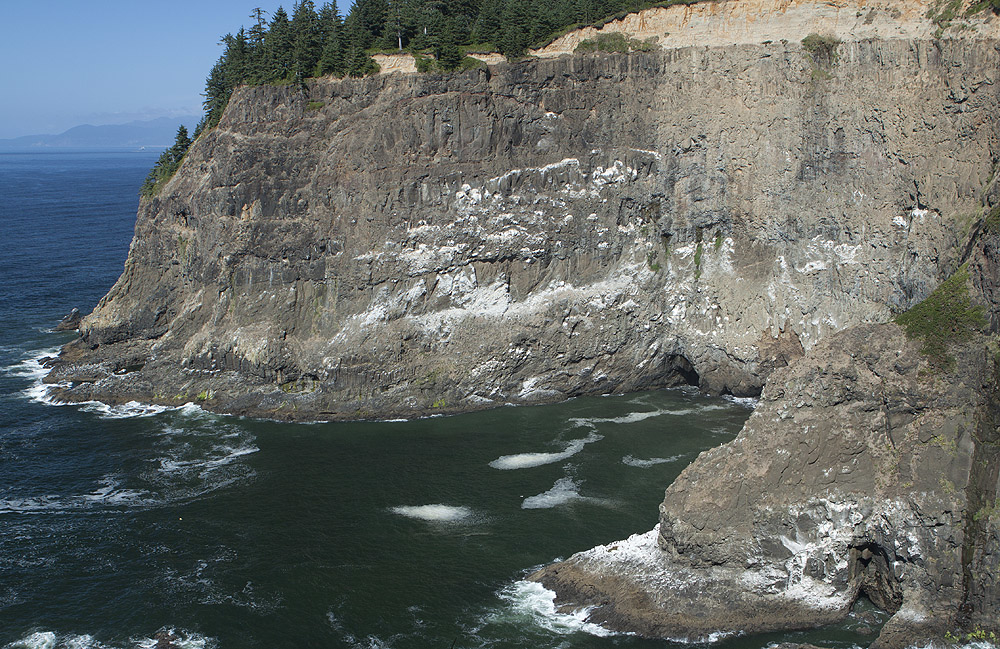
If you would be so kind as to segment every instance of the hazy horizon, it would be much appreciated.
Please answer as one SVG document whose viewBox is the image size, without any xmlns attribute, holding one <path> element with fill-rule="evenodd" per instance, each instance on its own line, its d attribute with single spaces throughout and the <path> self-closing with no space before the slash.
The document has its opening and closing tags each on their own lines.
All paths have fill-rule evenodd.
<svg viewBox="0 0 1000 649">
<path fill-rule="evenodd" d="M 280 5 L 290 12 L 294 1 L 218 0 L 208 3 L 192 0 L 177 0 L 167 9 L 160 5 L 111 0 L 96 5 L 70 0 L 54 0 L 43 3 L 13 3 L 5 8 L 4 30 L 0 39 L 0 58 L 18 63 L 0 70 L 0 140 L 28 135 L 59 134 L 78 125 L 102 126 L 167 117 L 175 118 L 201 114 L 205 78 L 222 52 L 219 38 L 250 24 L 250 11 L 258 5 L 270 14 Z M 342 13 L 347 8 L 345 0 L 337 0 Z"/>
</svg>

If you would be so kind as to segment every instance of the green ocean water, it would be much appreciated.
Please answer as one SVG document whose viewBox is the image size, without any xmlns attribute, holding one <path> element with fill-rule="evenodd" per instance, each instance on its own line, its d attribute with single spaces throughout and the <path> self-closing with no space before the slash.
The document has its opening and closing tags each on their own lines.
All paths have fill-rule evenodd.
<svg viewBox="0 0 1000 649">
<path fill-rule="evenodd" d="M 192 406 L 174 410 L 52 405 L 46 401 L 38 358 L 72 337 L 48 331 L 72 305 L 88 312 L 120 273 L 131 235 L 139 186 L 156 153 L 92 152 L 0 155 L 0 223 L 8 243 L 0 253 L 4 280 L 0 289 L 0 376 L 0 647 L 153 647 L 156 633 L 172 629 L 184 647 L 588 648 L 680 646 L 675 642 L 609 634 L 575 616 L 554 613 L 547 592 L 521 580 L 533 568 L 572 553 L 652 529 L 664 489 L 699 452 L 731 440 L 751 413 L 747 405 L 682 390 L 578 399 L 559 404 L 399 422 L 288 424 L 212 415 Z M 809 632 L 723 639 L 714 646 L 737 649 L 793 639 L 842 648 L 872 641 L 854 616 L 840 626 Z"/>
</svg>

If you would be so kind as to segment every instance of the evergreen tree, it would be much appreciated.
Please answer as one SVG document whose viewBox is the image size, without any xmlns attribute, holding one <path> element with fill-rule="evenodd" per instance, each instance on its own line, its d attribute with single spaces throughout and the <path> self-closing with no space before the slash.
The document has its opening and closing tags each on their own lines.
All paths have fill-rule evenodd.
<svg viewBox="0 0 1000 649">
<path fill-rule="evenodd" d="M 242 27 L 235 37 L 228 34 L 221 40 L 226 50 L 223 56 L 225 78 L 227 86 L 231 90 L 247 82 L 249 78 L 250 66 L 250 51 L 245 32 Z"/>
<path fill-rule="evenodd" d="M 408 0 L 387 0 L 387 16 L 383 31 L 384 47 L 396 47 L 400 52 L 409 41 L 410 37 L 409 30 L 412 26 L 412 9 L 414 3 Z"/>
<path fill-rule="evenodd" d="M 301 83 L 314 72 L 322 52 L 323 47 L 322 36 L 319 19 L 316 13 L 313 0 L 300 0 L 295 4 L 291 23 L 292 45 L 292 74 L 295 81 Z"/>
<path fill-rule="evenodd" d="M 381 38 L 384 28 L 388 12 L 388 0 L 355 0 L 345 22 L 355 22 L 354 28 L 357 29 L 356 35 L 361 37 L 360 44 L 362 48 L 368 48 Z"/>
<path fill-rule="evenodd" d="M 446 70 L 453 70 L 457 68 L 461 62 L 463 55 L 456 42 L 455 31 L 451 23 L 453 21 L 447 21 L 437 41 L 434 52 L 437 60 L 440 67 Z"/>
<path fill-rule="evenodd" d="M 255 20 L 247 33 L 248 51 L 247 82 L 256 84 L 263 83 L 267 75 L 265 47 L 265 41 L 267 33 L 266 12 L 258 7 L 253 10 L 249 17 Z"/>
<path fill-rule="evenodd" d="M 472 38 L 475 43 L 496 43 L 501 32 L 502 28 L 502 22 L 501 15 L 503 8 L 503 0 L 484 0 L 472 30 Z"/>
<path fill-rule="evenodd" d="M 163 152 L 146 178 L 140 190 L 141 195 L 149 197 L 156 193 L 163 184 L 170 179 L 180 166 L 183 159 L 192 142 L 188 135 L 187 128 L 181 124 L 176 135 L 174 145 Z"/>
<path fill-rule="evenodd" d="M 270 83 L 289 79 L 293 72 L 293 39 L 290 21 L 287 14 L 280 5 L 273 15 L 269 29 L 265 38 L 264 75 L 262 82 Z"/>
<path fill-rule="evenodd" d="M 341 77 L 347 73 L 347 60 L 344 27 L 335 3 L 329 2 L 320 11 L 320 22 L 323 39 L 323 47 L 320 58 L 317 64 L 315 74 L 319 76 L 330 74 Z"/>
<path fill-rule="evenodd" d="M 206 81 L 205 98 L 203 105 L 206 112 L 206 128 L 212 128 L 217 124 L 228 101 L 230 94 L 225 82 L 224 67 L 224 58 L 220 57 L 212 69 Z"/>
<path fill-rule="evenodd" d="M 366 50 L 374 46 L 405 48 L 415 51 L 433 50 L 440 68 L 453 69 L 461 65 L 461 46 L 470 43 L 491 43 L 502 53 L 512 58 L 523 56 L 528 47 L 545 40 L 558 30 L 575 23 L 590 23 L 626 8 L 635 10 L 649 0 L 548 0 L 544 3 L 534 0 L 355 0 L 347 17 L 342 20 L 335 3 L 329 0 L 317 13 L 314 0 L 295 0 L 292 19 L 280 6 L 267 23 L 266 14 L 260 7 L 251 11 L 251 28 L 223 37 L 224 52 L 208 74 L 204 96 L 205 116 L 196 129 L 196 135 L 217 124 L 234 89 L 240 85 L 290 81 L 301 82 L 312 75 L 363 76 L 378 70 Z M 1000 0 L 989 0 L 995 9 Z"/>
<path fill-rule="evenodd" d="M 531 17 L 531 6 L 529 0 L 506 0 L 501 16 L 501 30 L 498 36 L 496 44 L 501 53 L 510 58 L 517 58 L 524 56 L 530 43 Z"/>
</svg>

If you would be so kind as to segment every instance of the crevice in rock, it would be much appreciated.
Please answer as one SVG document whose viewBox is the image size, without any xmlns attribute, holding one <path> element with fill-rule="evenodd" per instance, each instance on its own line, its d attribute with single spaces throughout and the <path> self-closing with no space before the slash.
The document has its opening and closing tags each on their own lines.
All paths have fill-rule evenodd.
<svg viewBox="0 0 1000 649">
<path fill-rule="evenodd" d="M 1000 360 L 995 358 L 986 364 L 988 374 L 983 381 L 987 403 L 979 420 L 974 435 L 975 446 L 972 457 L 969 481 L 966 490 L 967 505 L 965 511 L 964 529 L 965 533 L 962 551 L 963 594 L 960 612 L 966 620 L 979 605 L 984 594 L 977 585 L 976 550 L 984 544 L 988 530 L 990 516 L 1000 503 L 998 488 L 1000 484 L 1000 389 Z"/>
<path fill-rule="evenodd" d="M 891 614 L 899 610 L 903 600 L 902 590 L 898 578 L 894 571 L 894 553 L 875 541 L 867 540 L 850 546 L 849 569 L 849 580 L 857 586 L 859 595 L 866 597 L 879 608 Z"/>
</svg>

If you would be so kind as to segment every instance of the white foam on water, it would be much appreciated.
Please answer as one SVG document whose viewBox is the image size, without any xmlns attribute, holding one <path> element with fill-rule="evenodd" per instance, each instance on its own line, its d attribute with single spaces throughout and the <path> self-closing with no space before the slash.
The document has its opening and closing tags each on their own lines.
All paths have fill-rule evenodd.
<svg viewBox="0 0 1000 649">
<path fill-rule="evenodd" d="M 118 480 L 112 476 L 105 476 L 101 481 L 101 486 L 88 494 L 64 497 L 53 495 L 47 495 L 24 498 L 9 498 L 0 500 L 0 514 L 32 514 L 52 511 L 57 513 L 75 511 L 97 507 L 141 507 L 156 504 L 149 492 L 118 488 Z"/>
<path fill-rule="evenodd" d="M 742 632 L 732 632 L 714 631 L 705 636 L 692 638 L 688 637 L 674 637 L 664 638 L 668 642 L 672 642 L 678 644 L 696 644 L 700 645 L 715 644 L 729 638 L 742 635 Z"/>
<path fill-rule="evenodd" d="M 157 637 L 143 638 L 133 638 L 122 644 L 109 645 L 98 641 L 91 635 L 60 634 L 50 631 L 35 631 L 15 641 L 4 646 L 4 649 L 147 649 L 156 649 L 158 641 Z M 217 645 L 214 640 L 195 633 L 178 632 L 173 629 L 161 631 L 174 637 L 171 646 L 181 649 L 208 649 Z"/>
<path fill-rule="evenodd" d="M 507 610 L 494 615 L 494 618 L 503 617 L 512 617 L 515 622 L 529 623 L 551 633 L 562 635 L 581 633 L 602 637 L 609 637 L 617 634 L 596 624 L 586 621 L 593 607 L 580 608 L 567 612 L 557 610 L 555 603 L 556 593 L 535 582 L 521 580 L 503 589 L 498 595 L 507 603 Z"/>
<path fill-rule="evenodd" d="M 55 497 L 49 496 L 41 496 L 43 497 L 25 498 L 24 499 L 14 498 L 0 500 L 0 514 L 23 513 L 33 513 L 62 508 L 59 502 Z"/>
<path fill-rule="evenodd" d="M 47 384 L 42 381 L 49 372 L 49 368 L 42 366 L 42 359 L 57 356 L 61 348 L 54 347 L 34 352 L 31 356 L 16 364 L 3 369 L 9 374 L 31 380 L 31 385 L 20 393 L 33 402 L 57 406 L 76 406 L 84 411 L 94 413 L 105 419 L 121 419 L 139 417 L 148 417 L 169 411 L 179 411 L 185 414 L 206 413 L 203 409 L 192 402 L 179 406 L 166 406 L 130 401 L 124 404 L 109 405 L 99 401 L 68 402 L 55 399 L 50 393 L 52 387 L 68 387 L 68 384 Z"/>
<path fill-rule="evenodd" d="M 686 456 L 682 455 L 676 455 L 665 458 L 660 457 L 656 457 L 645 459 L 636 458 L 631 455 L 622 456 L 622 463 L 626 465 L 641 468 L 648 468 L 656 465 L 675 462 Z"/>
<path fill-rule="evenodd" d="M 751 397 L 737 397 L 730 395 L 722 395 L 725 400 L 752 410 L 755 409 L 759 402 L 759 398 Z"/>
<path fill-rule="evenodd" d="M 59 353 L 60 347 L 54 347 L 33 352 L 33 355 L 13 365 L 4 368 L 5 372 L 11 375 L 40 381 L 50 371 L 41 364 L 42 359 L 55 356 Z"/>
<path fill-rule="evenodd" d="M 521 505 L 521 509 L 548 509 L 575 502 L 582 501 L 596 503 L 605 503 L 605 501 L 595 498 L 581 496 L 579 492 L 580 483 L 567 476 L 556 481 L 552 488 L 542 493 L 525 498 Z"/>
<path fill-rule="evenodd" d="M 173 628 L 163 629 L 158 633 L 164 633 L 174 637 L 171 641 L 174 648 L 181 649 L 207 649 L 211 647 L 215 647 L 217 643 L 213 638 L 209 638 L 200 634 L 183 631 L 177 631 Z M 134 646 L 138 649 L 156 649 L 158 640 L 155 636 L 150 638 L 142 638 L 134 641 Z"/>
<path fill-rule="evenodd" d="M 511 470 L 535 467 L 562 461 L 571 457 L 582 451 L 587 444 L 602 440 L 603 436 L 593 433 L 584 438 L 570 441 L 564 451 L 553 453 L 543 453 L 539 452 L 508 455 L 502 456 L 489 463 L 492 468 L 503 470 Z"/>
<path fill-rule="evenodd" d="M 110 405 L 97 401 L 80 402 L 81 410 L 97 414 L 106 419 L 119 419 L 148 417 L 179 408 L 150 404 L 146 404 L 135 401 L 130 401 L 124 404 L 116 405 Z"/>
<path fill-rule="evenodd" d="M 78 497 L 77 501 L 85 506 L 89 504 L 95 504 L 117 506 L 127 506 L 146 505 L 151 503 L 149 492 L 127 489 L 120 489 L 118 480 L 112 476 L 105 476 L 101 481 L 102 486 L 91 493 Z"/>
<path fill-rule="evenodd" d="M 259 448 L 251 444 L 242 447 L 221 446 L 213 449 L 213 453 L 221 453 L 221 456 L 190 460 L 183 460 L 171 458 L 160 458 L 160 471 L 167 474 L 176 473 L 187 473 L 196 471 L 200 472 L 202 476 L 218 468 L 229 464 L 244 456 L 258 452 Z"/>
<path fill-rule="evenodd" d="M 410 506 L 399 506 L 391 508 L 392 513 L 411 518 L 433 522 L 456 522 L 467 518 L 471 516 L 473 512 L 470 508 L 462 506 L 454 506 L 442 504 L 428 504 L 430 505 Z"/>
<path fill-rule="evenodd" d="M 600 424 L 628 424 L 637 423 L 651 418 L 663 416 L 685 416 L 723 409 L 724 406 L 717 404 L 705 404 L 707 405 L 667 410 L 659 409 L 648 411 L 639 411 L 616 417 L 603 418 L 599 417 L 573 418 L 568 421 L 575 426 L 592 428 Z"/>
<path fill-rule="evenodd" d="M 20 393 L 30 401 L 50 405 L 67 405 L 51 398 L 50 393 L 51 386 L 42 382 L 40 377 L 30 386 Z"/>
<path fill-rule="evenodd" d="M 43 383 L 43 379 L 50 370 L 42 365 L 42 359 L 57 355 L 59 351 L 59 346 L 47 349 L 35 351 L 32 355 L 13 365 L 3 368 L 3 371 L 9 375 L 30 380 L 31 384 L 21 392 L 22 395 L 32 401 L 53 405 L 57 403 L 49 397 L 49 385 Z"/>
<path fill-rule="evenodd" d="M 5 645 L 5 649 L 54 649 L 57 641 L 56 634 L 52 632 L 36 632 L 9 644 Z"/>
</svg>

